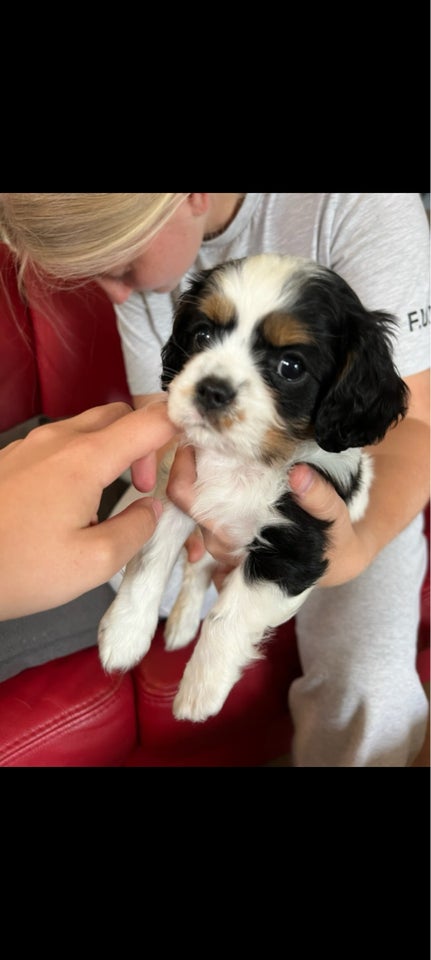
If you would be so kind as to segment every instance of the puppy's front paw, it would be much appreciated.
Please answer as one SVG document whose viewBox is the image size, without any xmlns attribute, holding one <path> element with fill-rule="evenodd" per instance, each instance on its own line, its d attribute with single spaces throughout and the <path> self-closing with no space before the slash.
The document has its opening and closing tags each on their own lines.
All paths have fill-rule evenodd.
<svg viewBox="0 0 431 960">
<path fill-rule="evenodd" d="M 105 614 L 100 623 L 98 633 L 99 654 L 102 665 L 106 672 L 127 671 L 137 664 L 144 656 L 148 650 L 157 627 L 158 616 L 147 615 L 144 622 L 121 604 L 118 597 Z"/>
<path fill-rule="evenodd" d="M 199 679 L 193 670 L 189 670 L 190 662 L 186 668 L 173 704 L 173 714 L 177 720 L 188 720 L 196 722 L 203 722 L 211 716 L 216 715 L 221 709 L 232 686 L 228 686 L 211 681 Z"/>
</svg>

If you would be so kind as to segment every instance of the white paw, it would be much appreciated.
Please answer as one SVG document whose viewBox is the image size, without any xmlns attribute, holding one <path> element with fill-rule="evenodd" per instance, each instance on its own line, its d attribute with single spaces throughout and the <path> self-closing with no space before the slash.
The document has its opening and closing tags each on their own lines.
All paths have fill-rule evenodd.
<svg viewBox="0 0 431 960">
<path fill-rule="evenodd" d="M 144 621 L 129 609 L 125 609 L 124 605 L 117 598 L 105 614 L 100 623 L 98 633 L 99 655 L 103 667 L 108 673 L 116 671 L 127 671 L 137 664 L 141 660 L 148 650 L 157 627 L 158 619 L 158 614 L 150 616 L 147 611 Z"/>
<path fill-rule="evenodd" d="M 170 651 L 182 648 L 188 644 L 196 637 L 201 625 L 203 604 L 206 598 L 206 592 L 211 582 L 211 574 L 215 565 L 212 557 L 206 554 L 201 560 L 193 564 L 185 563 L 183 581 L 176 600 L 167 620 L 164 634 L 165 638 L 165 648 Z M 214 598 L 209 601 L 214 602 Z"/>
<path fill-rule="evenodd" d="M 218 684 L 209 679 L 205 681 L 199 680 L 192 671 L 188 671 L 189 663 L 185 671 L 173 704 L 173 714 L 177 720 L 189 720 L 195 722 L 203 722 L 208 718 L 219 713 L 230 691 L 232 685 Z"/>
<path fill-rule="evenodd" d="M 171 651 L 183 648 L 191 642 L 195 637 L 200 627 L 201 622 L 199 613 L 195 613 L 193 618 L 189 611 L 183 607 L 179 607 L 178 603 L 176 603 L 166 622 L 164 633 L 165 645 L 166 650 Z"/>
</svg>

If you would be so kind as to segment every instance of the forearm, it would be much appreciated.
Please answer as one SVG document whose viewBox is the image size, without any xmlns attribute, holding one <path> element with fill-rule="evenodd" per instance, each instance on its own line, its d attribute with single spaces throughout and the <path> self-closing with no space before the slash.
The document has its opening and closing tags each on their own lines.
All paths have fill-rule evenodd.
<svg viewBox="0 0 431 960">
<path fill-rule="evenodd" d="M 429 426 L 423 422 L 409 417 L 392 430 L 379 445 L 366 451 L 372 455 L 374 463 L 374 479 L 370 494 L 370 501 L 364 518 L 356 524 L 356 531 L 366 545 L 371 560 L 425 508 L 430 496 L 429 479 L 430 452 L 429 447 Z"/>
<path fill-rule="evenodd" d="M 429 498 L 429 427 L 426 414 L 427 377 L 419 376 L 421 382 L 419 392 L 417 377 L 411 406 L 412 414 L 390 431 L 379 445 L 368 448 L 374 463 L 374 480 L 371 487 L 368 507 L 362 520 L 352 524 L 346 507 L 330 485 L 304 464 L 296 466 L 290 474 L 290 485 L 301 507 L 320 519 L 331 521 L 328 555 L 329 566 L 319 585 L 325 587 L 338 586 L 358 576 L 374 561 L 379 552 L 405 529 L 424 508 Z"/>
</svg>

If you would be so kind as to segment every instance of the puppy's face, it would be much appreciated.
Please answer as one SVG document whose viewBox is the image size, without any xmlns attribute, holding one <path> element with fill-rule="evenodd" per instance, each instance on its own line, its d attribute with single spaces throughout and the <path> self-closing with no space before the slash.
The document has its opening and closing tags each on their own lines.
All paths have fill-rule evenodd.
<svg viewBox="0 0 431 960">
<path fill-rule="evenodd" d="M 163 387 L 169 389 L 168 410 L 171 418 L 195 445 L 236 454 L 240 459 L 285 460 L 291 455 L 298 440 L 315 438 L 324 447 L 325 433 L 334 433 L 332 428 L 317 428 L 322 405 L 334 387 L 354 366 L 354 342 L 357 337 L 357 321 L 348 316 L 351 297 L 358 312 L 370 317 L 347 285 L 334 274 L 311 261 L 273 255 L 261 255 L 227 263 L 199 275 L 180 299 L 171 336 L 163 350 Z M 373 430 L 373 439 L 351 443 L 341 435 L 327 441 L 326 449 L 340 449 L 376 440 Z M 381 339 L 386 336 L 374 322 L 374 334 Z M 386 343 L 385 362 L 394 371 Z"/>
</svg>

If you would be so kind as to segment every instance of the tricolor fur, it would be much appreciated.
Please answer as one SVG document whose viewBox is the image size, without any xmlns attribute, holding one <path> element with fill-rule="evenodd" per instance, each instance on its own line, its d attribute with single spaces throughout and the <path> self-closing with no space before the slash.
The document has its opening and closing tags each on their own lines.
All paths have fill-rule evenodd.
<svg viewBox="0 0 431 960">
<path fill-rule="evenodd" d="M 205 620 L 173 705 L 176 718 L 200 721 L 218 712 L 247 663 L 261 654 L 261 641 L 296 613 L 327 566 L 326 555 L 330 525 L 302 511 L 289 492 L 287 474 L 293 463 L 306 462 L 322 473 L 344 499 L 354 522 L 365 513 L 372 476 L 372 460 L 360 447 L 378 442 L 406 411 L 408 390 L 394 368 L 389 344 L 394 319 L 382 312 L 368 312 L 345 281 L 333 272 L 305 259 L 266 254 L 226 263 L 197 275 L 178 304 L 171 337 L 163 349 L 163 387 L 168 390 L 168 414 L 196 450 L 196 497 L 192 520 L 168 500 L 152 540 L 129 564 L 117 597 L 100 624 L 99 640 L 102 663 L 107 670 L 128 669 L 145 656 L 156 628 L 161 597 L 173 566 L 195 522 L 215 521 L 230 536 L 238 561 Z M 215 566 L 208 553 L 201 562 L 186 565 L 184 585 L 165 627 L 167 649 L 183 647 L 196 636 L 203 599 Z"/>
</svg>

